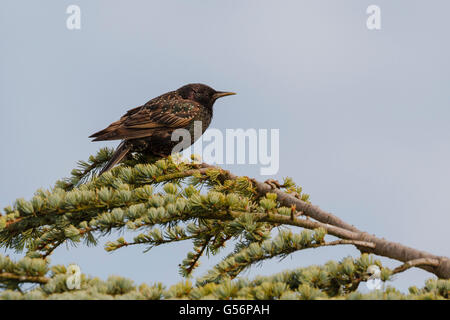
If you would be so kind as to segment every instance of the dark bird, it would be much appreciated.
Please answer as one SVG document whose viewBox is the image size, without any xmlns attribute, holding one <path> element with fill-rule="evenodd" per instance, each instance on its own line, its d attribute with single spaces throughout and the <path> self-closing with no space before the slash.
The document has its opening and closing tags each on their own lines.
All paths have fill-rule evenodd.
<svg viewBox="0 0 450 320">
<path fill-rule="evenodd" d="M 125 158 L 130 153 L 137 152 L 162 157 L 166 157 L 172 153 L 172 150 L 180 141 L 172 141 L 172 132 L 177 129 L 187 129 L 191 136 L 191 142 L 184 146 L 184 149 L 195 142 L 194 129 L 194 121 L 201 121 L 202 135 L 209 125 L 213 115 L 213 104 L 218 98 L 236 94 L 232 92 L 217 91 L 204 84 L 188 84 L 174 91 L 168 92 L 149 101 L 144 105 L 128 110 L 118 121 L 114 122 L 104 129 L 91 135 L 89 138 L 94 138 L 93 141 L 122 140 L 109 161 L 101 171 L 100 174 L 110 169 Z"/>
</svg>

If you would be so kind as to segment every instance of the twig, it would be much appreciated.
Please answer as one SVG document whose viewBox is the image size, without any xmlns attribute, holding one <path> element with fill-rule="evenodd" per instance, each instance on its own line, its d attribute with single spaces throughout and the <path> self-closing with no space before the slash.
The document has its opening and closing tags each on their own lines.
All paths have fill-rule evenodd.
<svg viewBox="0 0 450 320">
<path fill-rule="evenodd" d="M 210 240 L 211 240 L 212 236 L 210 236 L 203 240 L 205 240 L 199 252 L 197 252 L 196 256 L 192 263 L 190 264 L 189 268 L 186 269 L 186 273 L 189 274 L 191 274 L 194 269 L 195 268 L 197 263 L 203 254 L 208 245 Z"/>
<path fill-rule="evenodd" d="M 396 274 L 402 272 L 403 272 L 413 267 L 424 266 L 431 266 L 435 267 L 439 266 L 440 263 L 438 259 L 426 258 L 420 258 L 418 259 L 412 260 L 405 263 L 401 265 L 393 270 L 392 274 Z"/>
</svg>

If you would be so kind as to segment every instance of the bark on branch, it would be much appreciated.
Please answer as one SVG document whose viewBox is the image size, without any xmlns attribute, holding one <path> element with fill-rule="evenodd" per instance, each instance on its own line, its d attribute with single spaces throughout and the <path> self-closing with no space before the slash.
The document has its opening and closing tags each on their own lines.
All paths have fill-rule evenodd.
<svg viewBox="0 0 450 320">
<path fill-rule="evenodd" d="M 34 283 L 45 284 L 51 279 L 41 276 L 36 276 L 18 275 L 13 273 L 3 272 L 5 273 L 0 273 L 0 280 L 9 280 L 16 281 L 22 283 L 28 282 L 29 283 Z"/>
<path fill-rule="evenodd" d="M 422 258 L 410 261 L 409 261 L 396 268 L 393 270 L 393 274 L 396 274 L 405 271 L 410 268 L 414 267 L 423 266 L 431 266 L 435 267 L 439 266 L 439 260 L 435 259 L 425 258 Z"/>
</svg>

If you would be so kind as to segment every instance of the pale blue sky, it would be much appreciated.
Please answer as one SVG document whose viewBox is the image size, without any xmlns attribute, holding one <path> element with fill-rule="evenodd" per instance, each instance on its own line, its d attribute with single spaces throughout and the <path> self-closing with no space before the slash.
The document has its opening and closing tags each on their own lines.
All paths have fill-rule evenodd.
<svg viewBox="0 0 450 320">
<path fill-rule="evenodd" d="M 217 102 L 212 127 L 220 129 L 233 128 L 280 128 L 280 172 L 275 178 L 290 176 L 310 194 L 312 202 L 364 230 L 382 237 L 437 254 L 449 256 L 450 119 L 450 54 L 448 14 L 450 7 L 449 1 L 378 0 L 318 1 L 180 1 L 115 1 L 59 0 L 35 1 L 3 0 L 0 14 L 0 130 L 2 155 L 0 159 L 0 207 L 12 204 L 17 197 L 30 198 L 37 188 L 52 186 L 57 179 L 68 175 L 78 159 L 86 159 L 104 145 L 114 146 L 118 143 L 92 143 L 87 137 L 120 117 L 126 110 L 139 105 L 158 95 L 190 82 L 202 82 L 220 90 L 230 90 L 239 94 Z M 191 245 L 187 243 L 157 248 L 145 254 L 137 247 L 106 254 L 102 247 L 67 249 L 63 246 L 53 254 L 52 263 L 78 263 L 85 273 L 104 278 L 114 273 L 134 279 L 137 283 L 161 281 L 169 285 L 181 280 L 176 269 Z M 358 254 L 355 249 L 344 247 L 311 250 L 297 253 L 282 262 L 272 261 L 250 271 L 245 275 L 267 274 Z M 410 285 L 420 285 L 432 275 L 417 269 L 401 274 L 393 284 L 404 290 Z M 366 27 L 366 7 L 371 4 L 380 5 L 382 15 L 382 31 L 369 31 Z M 79 4 L 82 14 L 82 30 L 70 31 L 66 28 L 66 7 L 71 4 Z M 260 178 L 258 166 L 227 166 L 235 173 Z M 200 275 L 218 259 L 205 260 L 196 275 Z M 399 263 L 382 260 L 392 267 Z"/>
</svg>

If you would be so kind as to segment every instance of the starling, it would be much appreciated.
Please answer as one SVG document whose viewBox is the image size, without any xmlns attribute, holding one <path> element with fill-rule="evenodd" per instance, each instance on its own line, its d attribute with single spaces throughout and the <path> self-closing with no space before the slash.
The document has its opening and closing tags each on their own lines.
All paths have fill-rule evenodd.
<svg viewBox="0 0 450 320">
<path fill-rule="evenodd" d="M 236 94 L 232 92 L 217 91 L 204 84 L 188 84 L 174 91 L 168 92 L 149 101 L 144 105 L 128 110 L 118 121 L 114 122 L 104 129 L 91 135 L 89 138 L 94 138 L 93 141 L 122 140 L 109 161 L 101 171 L 100 174 L 110 169 L 125 158 L 129 153 L 138 152 L 151 156 L 166 157 L 171 154 L 173 147 L 179 143 L 171 140 L 172 132 L 177 129 L 187 129 L 191 135 L 191 140 L 189 145 L 184 145 L 185 148 L 194 143 L 195 139 L 194 132 L 194 121 L 201 121 L 202 135 L 209 125 L 213 115 L 213 105 L 217 98 Z"/>
</svg>

